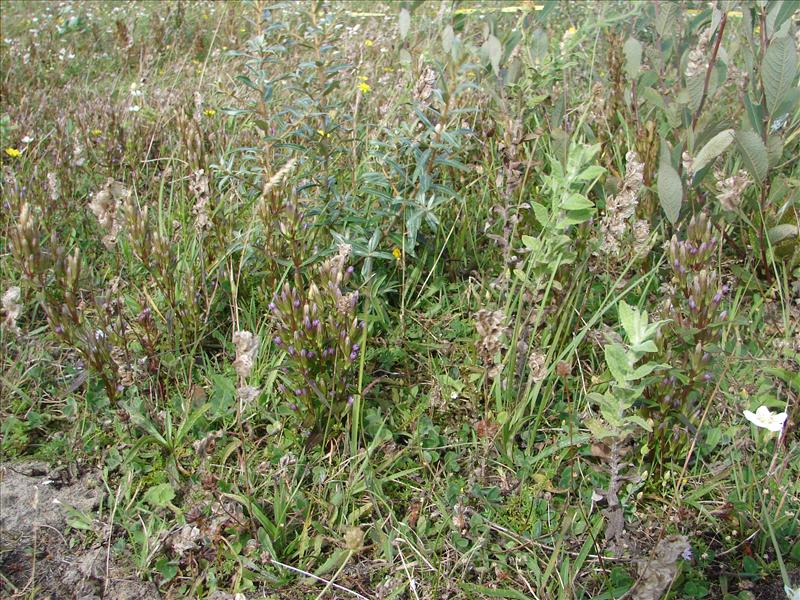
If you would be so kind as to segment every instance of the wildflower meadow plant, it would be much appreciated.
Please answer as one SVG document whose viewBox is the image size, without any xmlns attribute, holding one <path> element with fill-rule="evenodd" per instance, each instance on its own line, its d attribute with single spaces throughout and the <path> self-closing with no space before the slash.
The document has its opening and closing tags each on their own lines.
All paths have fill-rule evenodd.
<svg viewBox="0 0 800 600">
<path fill-rule="evenodd" d="M 762 405 L 754 413 L 748 410 L 743 411 L 744 417 L 758 428 L 765 429 L 773 433 L 780 433 L 783 429 L 787 416 L 787 412 L 774 413 L 767 407 Z"/>
<path fill-rule="evenodd" d="M 292 410 L 300 411 L 304 428 L 327 431 L 336 424 L 350 405 L 357 390 L 352 375 L 361 351 L 360 342 L 364 325 L 356 316 L 358 292 L 346 289 L 354 268 L 347 265 L 351 249 L 347 244 L 340 244 L 336 253 L 321 264 L 314 280 L 299 288 L 286 284 L 270 305 L 277 332 L 272 342 L 285 352 L 282 381 L 278 386 Z"/>
<path fill-rule="evenodd" d="M 728 314 L 724 306 L 729 287 L 721 282 L 714 264 L 715 255 L 719 252 L 719 240 L 707 214 L 698 212 L 688 223 L 685 239 L 680 239 L 675 234 L 666 246 L 672 277 L 665 287 L 667 294 L 665 315 L 670 321 L 669 326 L 664 328 L 658 342 L 663 351 L 662 359 L 673 368 L 658 384 L 656 394 L 660 399 L 662 416 L 678 414 L 690 419 L 695 418 L 700 408 L 700 401 L 717 375 L 714 366 L 714 356 L 719 354 L 720 325 L 727 319 Z M 674 441 L 685 438 L 676 422 L 666 418 L 658 420 L 658 435 L 670 435 Z"/>
</svg>

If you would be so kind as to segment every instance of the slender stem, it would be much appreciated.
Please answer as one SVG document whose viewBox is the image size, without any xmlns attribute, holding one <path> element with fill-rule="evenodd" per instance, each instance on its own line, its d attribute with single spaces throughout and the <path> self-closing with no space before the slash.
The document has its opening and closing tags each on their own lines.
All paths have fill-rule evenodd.
<svg viewBox="0 0 800 600">
<path fill-rule="evenodd" d="M 696 125 L 707 98 L 710 79 L 712 73 L 727 21 L 727 12 L 723 11 L 713 49 L 711 58 L 706 69 L 703 91 L 700 103 L 693 117 L 691 127 L 692 131 L 695 131 Z"/>
</svg>

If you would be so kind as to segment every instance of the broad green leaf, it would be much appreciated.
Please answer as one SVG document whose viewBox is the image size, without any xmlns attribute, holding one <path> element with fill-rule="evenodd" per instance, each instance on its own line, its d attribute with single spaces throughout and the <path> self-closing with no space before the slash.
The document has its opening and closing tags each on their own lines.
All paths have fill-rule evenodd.
<svg viewBox="0 0 800 600">
<path fill-rule="evenodd" d="M 405 39 L 409 31 L 410 27 L 410 21 L 411 19 L 409 11 L 405 8 L 400 10 L 399 21 L 399 30 L 401 39 Z"/>
<path fill-rule="evenodd" d="M 766 148 L 767 148 L 768 163 L 771 169 L 779 164 L 782 157 L 784 143 L 781 136 L 773 134 L 768 136 Z"/>
<path fill-rule="evenodd" d="M 629 79 L 634 80 L 639 76 L 641 70 L 642 46 L 640 42 L 634 38 L 629 38 L 625 43 L 623 47 L 623 52 L 625 56 L 625 67 L 626 73 Z"/>
<path fill-rule="evenodd" d="M 542 226 L 546 226 L 549 221 L 549 212 L 547 208 L 540 203 L 536 202 L 531 202 L 531 207 L 537 220 Z"/>
<path fill-rule="evenodd" d="M 760 183 L 764 181 L 767 175 L 769 164 L 767 150 L 760 136 L 752 131 L 739 131 L 735 134 L 737 145 L 744 162 L 746 168 L 754 178 Z"/>
<path fill-rule="evenodd" d="M 775 111 L 780 105 L 785 95 L 792 85 L 797 71 L 797 54 L 794 42 L 789 36 L 774 38 L 766 51 L 763 62 L 761 74 L 767 101 L 767 106 L 772 116 L 776 116 Z"/>
<path fill-rule="evenodd" d="M 594 419 L 589 419 L 585 424 L 589 430 L 596 439 L 601 441 L 604 439 L 615 436 L 616 432 L 608 427 L 601 419 L 596 418 Z"/>
<path fill-rule="evenodd" d="M 576 178 L 577 181 L 588 181 L 593 180 L 602 175 L 606 172 L 606 169 L 599 165 L 591 165 L 582 171 Z"/>
<path fill-rule="evenodd" d="M 561 203 L 561 208 L 565 210 L 581 210 L 594 208 L 594 204 L 584 196 L 577 193 L 573 193 Z"/>
<path fill-rule="evenodd" d="M 162 508 L 168 505 L 175 497 L 175 491 L 169 483 L 162 483 L 152 487 L 144 494 L 144 500 L 154 507 Z"/>
<path fill-rule="evenodd" d="M 680 9 L 678 4 L 670 2 L 663 3 L 659 3 L 659 8 L 655 23 L 656 31 L 659 36 L 663 37 L 666 31 L 675 27 Z"/>
<path fill-rule="evenodd" d="M 619 382 L 624 382 L 631 379 L 631 365 L 629 357 L 624 347 L 619 344 L 610 344 L 605 347 L 605 358 L 608 367 L 615 379 Z"/>
<path fill-rule="evenodd" d="M 770 243 L 776 244 L 790 237 L 797 237 L 799 234 L 798 228 L 795 224 L 780 224 L 769 229 L 768 236 Z"/>
<path fill-rule="evenodd" d="M 640 353 L 653 353 L 658 351 L 658 348 L 652 340 L 647 340 L 634 345 L 630 348 L 635 352 Z"/>
<path fill-rule="evenodd" d="M 625 331 L 628 338 L 634 344 L 640 342 L 640 332 L 642 328 L 642 317 L 640 312 L 623 301 L 620 301 L 618 307 L 619 319 L 622 326 Z M 647 317 L 645 314 L 644 321 L 645 327 L 647 323 Z"/>
<path fill-rule="evenodd" d="M 719 133 L 709 140 L 697 154 L 693 163 L 693 169 L 695 173 L 699 171 L 718 157 L 734 140 L 734 129 L 727 129 Z"/>
<path fill-rule="evenodd" d="M 646 363 L 638 367 L 634 370 L 632 374 L 632 378 L 636 380 L 641 379 L 649 375 L 654 371 L 658 369 L 664 368 L 667 366 L 658 363 L 654 363 Z"/>
<path fill-rule="evenodd" d="M 653 431 L 650 422 L 646 421 L 641 417 L 637 415 L 629 415 L 626 417 L 626 421 L 634 423 L 638 425 L 643 429 L 649 432 Z"/>
<path fill-rule="evenodd" d="M 488 58 L 496 75 L 499 72 L 500 61 L 502 56 L 502 46 L 498 38 L 491 34 L 482 46 L 482 50 Z"/>
<path fill-rule="evenodd" d="M 699 73 L 691 77 L 687 78 L 686 87 L 688 94 L 688 99 L 689 107 L 692 112 L 696 111 L 700 104 L 702 96 L 705 80 L 705 73 Z M 710 84 L 709 85 L 709 94 L 711 93 Z"/>
<path fill-rule="evenodd" d="M 662 162 L 659 169 L 657 185 L 659 200 L 662 208 L 668 220 L 673 224 L 677 221 L 681 208 L 683 196 L 683 189 L 681 179 L 677 172 L 671 165 L 666 162 Z"/>
</svg>

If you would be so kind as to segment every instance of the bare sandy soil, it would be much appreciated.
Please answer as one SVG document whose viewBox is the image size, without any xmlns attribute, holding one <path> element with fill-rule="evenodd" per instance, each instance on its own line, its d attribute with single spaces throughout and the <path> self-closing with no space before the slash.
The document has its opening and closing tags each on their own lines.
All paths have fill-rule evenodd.
<svg viewBox="0 0 800 600">
<path fill-rule="evenodd" d="M 123 600 L 147 600 L 161 597 L 154 584 L 139 580 L 130 568 L 118 563 L 109 550 L 109 531 L 98 530 L 93 538 L 98 542 L 87 548 L 68 532 L 67 523 L 71 508 L 89 515 L 98 505 L 100 494 L 100 481 L 92 470 L 81 473 L 74 469 L 53 469 L 44 463 L 29 462 L 0 466 L 0 571 L 4 579 L 2 583 L 3 596 L 14 598 L 47 598 L 53 600 L 109 598 Z M 101 530 L 105 526 L 98 521 L 92 520 Z"/>
</svg>

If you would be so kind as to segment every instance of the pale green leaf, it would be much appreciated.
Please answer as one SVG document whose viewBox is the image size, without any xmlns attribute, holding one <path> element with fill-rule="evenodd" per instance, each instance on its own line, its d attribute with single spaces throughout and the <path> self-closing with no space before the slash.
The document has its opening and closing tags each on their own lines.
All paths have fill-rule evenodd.
<svg viewBox="0 0 800 600">
<path fill-rule="evenodd" d="M 405 39 L 409 31 L 410 27 L 410 23 L 411 19 L 409 11 L 405 8 L 400 10 L 399 19 L 399 30 L 401 39 Z"/>
<path fill-rule="evenodd" d="M 767 148 L 768 163 L 771 169 L 772 168 L 778 165 L 781 160 L 784 146 L 784 142 L 781 136 L 773 134 L 768 136 L 766 148 Z"/>
<path fill-rule="evenodd" d="M 697 172 L 721 155 L 734 140 L 734 129 L 727 129 L 722 131 L 709 140 L 697 154 L 693 162 L 693 171 Z"/>
<path fill-rule="evenodd" d="M 683 194 L 683 188 L 681 179 L 676 170 L 668 163 L 662 162 L 659 169 L 657 185 L 659 200 L 662 208 L 668 220 L 673 224 L 677 221 L 682 204 Z"/>
<path fill-rule="evenodd" d="M 573 193 L 561 203 L 561 208 L 565 210 L 581 210 L 594 208 L 594 204 L 584 196 L 577 193 Z"/>
<path fill-rule="evenodd" d="M 482 46 L 482 50 L 488 58 L 495 73 L 499 73 L 500 61 L 502 57 L 502 45 L 498 38 L 493 35 L 490 35 Z"/>
<path fill-rule="evenodd" d="M 154 507 L 162 508 L 168 505 L 175 497 L 175 491 L 169 483 L 162 483 L 152 487 L 144 494 L 144 500 Z"/>
<path fill-rule="evenodd" d="M 636 424 L 643 429 L 649 432 L 653 431 L 650 422 L 646 421 L 641 417 L 637 415 L 630 415 L 626 417 L 626 421 L 631 422 Z"/>
<path fill-rule="evenodd" d="M 787 238 L 799 236 L 798 228 L 795 224 L 786 224 L 780 224 L 769 229 L 768 236 L 770 243 L 776 244 Z"/>
<path fill-rule="evenodd" d="M 665 32 L 669 29 L 673 29 L 676 25 L 678 21 L 678 14 L 680 9 L 678 4 L 670 2 L 659 3 L 659 8 L 655 23 L 656 31 L 659 36 L 664 37 Z"/>
<path fill-rule="evenodd" d="M 797 70 L 797 54 L 794 42 L 789 36 L 773 38 L 764 56 L 761 74 L 767 101 L 767 106 L 771 114 L 776 117 L 775 112 L 780 105 L 785 95 L 792 86 Z"/>
<path fill-rule="evenodd" d="M 639 76 L 641 70 L 642 50 L 642 44 L 634 38 L 629 38 L 625 43 L 623 47 L 623 52 L 625 56 L 625 67 L 626 73 L 629 79 L 634 80 Z"/>
<path fill-rule="evenodd" d="M 632 371 L 630 359 L 624 347 L 618 344 L 610 344 L 605 347 L 605 357 L 607 365 L 612 374 L 617 381 L 622 382 L 630 380 Z"/>
<path fill-rule="evenodd" d="M 759 182 L 763 182 L 767 175 L 769 164 L 767 150 L 760 136 L 752 131 L 738 131 L 735 135 L 737 144 L 745 166 L 749 173 Z"/>
</svg>

